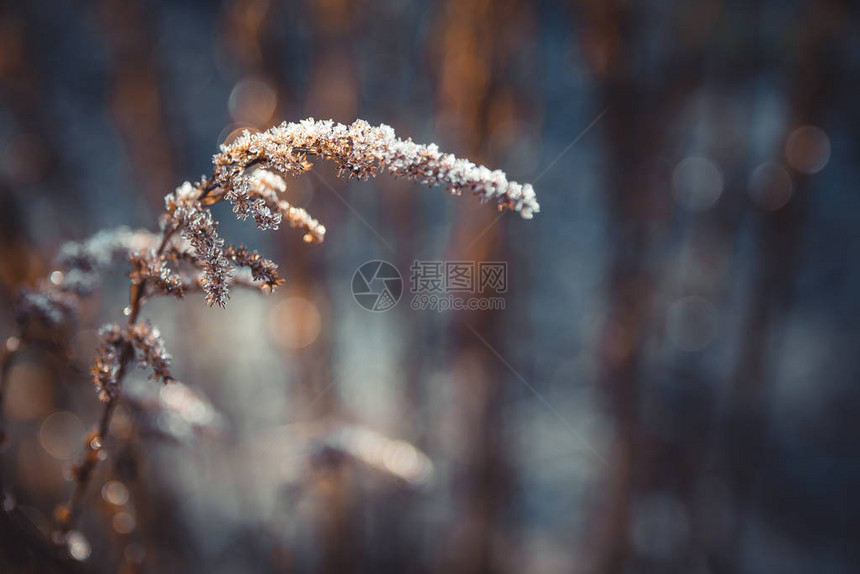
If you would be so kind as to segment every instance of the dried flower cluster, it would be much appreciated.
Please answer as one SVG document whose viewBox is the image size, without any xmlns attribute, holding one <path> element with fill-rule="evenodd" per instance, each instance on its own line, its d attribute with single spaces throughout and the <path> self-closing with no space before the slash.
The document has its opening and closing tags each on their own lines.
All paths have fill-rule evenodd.
<svg viewBox="0 0 860 574">
<path fill-rule="evenodd" d="M 159 333 L 149 322 L 138 322 L 124 328 L 116 324 L 105 325 L 100 331 L 95 363 L 91 371 L 93 382 L 100 398 L 104 403 L 118 398 L 124 364 L 130 361 L 132 356 L 138 365 L 152 369 L 151 377 L 166 383 L 173 380 L 169 367 L 171 358 L 165 349 Z"/>
<path fill-rule="evenodd" d="M 49 279 L 41 281 L 36 288 L 23 290 L 17 309 L 18 320 L 23 325 L 38 318 L 50 326 L 57 327 L 71 322 L 76 314 L 80 299 L 93 293 L 102 282 L 102 274 L 116 257 L 128 258 L 130 253 L 155 246 L 160 238 L 146 230 L 133 231 L 125 226 L 116 229 L 101 231 L 83 242 L 68 242 L 62 246 L 56 260 L 57 269 L 51 273 Z"/>
<path fill-rule="evenodd" d="M 311 243 L 319 243 L 323 241 L 326 229 L 303 209 L 294 207 L 284 200 L 280 199 L 277 194 L 286 191 L 286 183 L 280 175 L 264 169 L 256 169 L 249 175 L 241 175 L 236 177 L 232 187 L 224 192 L 224 197 L 234 205 L 234 211 L 240 219 L 244 220 L 251 215 L 261 230 L 272 229 L 277 230 L 282 220 L 286 220 L 291 227 L 297 227 L 305 230 L 304 241 Z"/>
<path fill-rule="evenodd" d="M 197 261 L 201 262 L 203 270 L 203 286 L 207 302 L 210 306 L 216 303 L 224 307 L 229 296 L 227 280 L 232 267 L 224 254 L 224 240 L 218 235 L 216 222 L 210 210 L 204 207 L 200 201 L 201 191 L 185 181 L 176 191 L 165 198 L 166 211 L 162 218 L 162 228 L 167 235 L 177 231 L 190 243 Z"/>
<path fill-rule="evenodd" d="M 262 282 L 262 287 L 270 291 L 282 282 L 277 273 L 277 266 L 257 253 L 248 251 L 243 247 L 227 246 L 217 232 L 217 223 L 203 201 L 205 191 L 187 182 L 165 198 L 166 211 L 162 218 L 162 227 L 167 237 L 176 232 L 189 243 L 190 250 L 174 245 L 159 254 L 152 253 L 143 267 L 154 272 L 155 280 L 152 285 L 160 285 L 163 292 L 182 296 L 181 278 L 165 274 L 164 262 L 169 259 L 186 261 L 202 270 L 201 283 L 208 304 L 225 307 L 228 299 L 231 273 L 235 266 L 249 267 L 254 280 Z M 306 231 L 306 241 L 321 242 L 326 229 L 307 214 L 305 210 L 292 207 L 288 202 L 278 199 L 277 192 L 286 190 L 286 185 L 278 175 L 258 169 L 253 175 L 240 177 L 242 182 L 231 187 L 230 193 L 222 196 L 233 201 L 235 214 L 243 220 L 251 216 L 261 229 L 276 229 L 284 218 L 293 226 L 302 226 Z M 217 196 L 207 201 L 217 201 Z"/>
<path fill-rule="evenodd" d="M 235 190 L 236 178 L 241 178 L 247 168 L 259 164 L 284 174 L 301 174 L 312 167 L 306 155 L 315 155 L 332 160 L 339 166 L 339 175 L 365 180 L 386 169 L 392 174 L 428 184 L 446 187 L 452 193 L 470 192 L 486 200 L 496 200 L 501 208 L 518 212 L 527 220 L 540 210 L 531 184 L 522 185 L 508 180 L 504 172 L 490 169 L 439 151 L 435 144 L 423 145 L 397 138 L 392 127 L 385 125 L 375 127 L 360 119 L 348 126 L 330 121 L 315 121 L 311 118 L 297 123 L 284 123 L 261 133 L 252 134 L 246 131 L 230 145 L 224 146 L 214 160 L 216 169 L 214 183 L 222 188 L 228 199 L 242 212 L 246 207 L 239 208 L 236 198 L 243 196 L 245 183 Z"/>
<path fill-rule="evenodd" d="M 160 217 L 161 235 L 124 228 L 99 233 L 87 241 L 63 246 L 54 272 L 34 290 L 23 293 L 18 315 L 23 326 L 36 318 L 56 329 L 73 322 L 80 298 L 93 292 L 102 282 L 102 272 L 118 254 L 130 260 L 131 293 L 127 325 L 111 324 L 102 327 L 91 376 L 99 397 L 106 404 L 98 427 L 88 440 L 87 453 L 75 473 L 76 486 L 68 503 L 56 508 L 57 532 L 67 535 L 97 463 L 106 455 L 103 446 L 128 367 L 136 365 L 150 369 L 151 377 L 166 383 L 174 380 L 170 372 L 170 359 L 157 330 L 148 321 L 138 321 L 141 308 L 152 296 L 167 295 L 181 298 L 189 291 L 202 290 L 209 305 L 227 306 L 230 285 L 252 285 L 269 292 L 282 283 L 275 263 L 254 251 L 226 244 L 217 232 L 217 222 L 208 207 L 222 200 L 230 202 L 238 219 L 252 218 L 260 230 L 276 229 L 284 222 L 303 231 L 305 242 L 320 243 L 327 229 L 305 211 L 281 198 L 287 187 L 282 175 L 298 175 L 312 168 L 307 156 L 315 155 L 336 162 L 340 176 L 365 180 L 382 171 L 431 185 L 442 185 L 455 194 L 467 191 L 529 219 L 540 210 L 532 186 L 509 181 L 504 174 L 439 151 L 436 145 L 421 145 L 397 138 L 390 126 L 373 127 L 360 119 L 350 126 L 310 119 L 297 123 L 285 123 L 260 134 L 245 133 L 213 157 L 214 175 L 195 184 L 186 182 L 165 197 L 165 213 Z M 329 445 L 416 484 L 428 478 L 432 465 L 412 446 L 372 434 L 351 431 L 339 434 Z M 214 424 L 216 416 L 185 386 L 175 393 L 161 396 L 160 409 L 167 409 L 194 429 Z M 235 273 L 236 268 L 246 268 L 246 275 Z M 402 461 L 393 466 L 388 459 Z"/>
<path fill-rule="evenodd" d="M 155 288 L 165 294 L 172 295 L 178 298 L 182 298 L 185 292 L 187 279 L 183 280 L 183 277 L 169 267 L 167 258 L 157 256 L 154 250 L 150 249 L 134 253 L 129 257 L 132 265 L 132 270 L 129 276 L 133 283 L 141 284 L 147 282 Z"/>
<path fill-rule="evenodd" d="M 243 246 L 235 247 L 230 245 L 225 251 L 225 255 L 230 261 L 239 266 L 248 268 L 254 281 L 262 282 L 262 288 L 266 291 L 271 291 L 285 282 L 278 276 L 277 265 L 270 260 L 261 256 L 256 250 L 250 251 Z"/>
<path fill-rule="evenodd" d="M 279 196 L 287 189 L 281 174 L 299 175 L 312 168 L 307 156 L 314 155 L 334 161 L 339 167 L 339 175 L 366 180 L 384 169 L 395 175 L 429 184 L 446 186 L 452 193 L 470 192 L 485 200 L 495 200 L 501 208 L 518 212 L 527 219 L 539 210 L 533 187 L 506 180 L 505 174 L 441 152 L 434 144 L 424 145 L 396 138 L 393 129 L 385 125 L 374 127 L 359 119 L 351 125 L 309 119 L 298 123 L 286 123 L 261 133 L 245 132 L 213 158 L 215 169 L 211 178 L 194 185 L 187 181 L 165 199 L 165 213 L 160 221 L 166 241 L 176 232 L 190 244 L 190 253 L 181 256 L 166 245 L 139 265 L 139 279 L 151 274 L 149 282 L 168 294 L 181 295 L 181 279 L 169 274 L 158 258 L 186 258 L 202 269 L 201 283 L 208 305 L 227 306 L 232 269 L 237 265 L 250 266 L 253 278 L 269 290 L 278 284 L 274 264 L 256 254 L 246 261 L 240 248 L 230 248 L 218 234 L 217 224 L 207 206 L 222 200 L 230 202 L 239 220 L 252 218 L 261 230 L 277 229 L 282 222 L 304 229 L 304 241 L 318 243 L 324 239 L 326 229 L 304 209 L 292 205 Z"/>
</svg>

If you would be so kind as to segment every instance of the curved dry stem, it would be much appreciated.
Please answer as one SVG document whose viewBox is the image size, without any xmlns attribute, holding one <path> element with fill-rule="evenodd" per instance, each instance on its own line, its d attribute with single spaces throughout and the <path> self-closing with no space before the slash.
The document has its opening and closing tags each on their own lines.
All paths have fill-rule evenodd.
<svg viewBox="0 0 860 574">
<path fill-rule="evenodd" d="M 508 180 L 506 174 L 439 151 L 435 144 L 423 145 L 397 138 L 392 128 L 386 125 L 372 126 L 362 119 L 348 126 L 330 121 L 316 121 L 310 118 L 298 123 L 285 123 L 260 133 L 245 132 L 232 143 L 221 147 L 221 152 L 214 157 L 215 173 L 209 186 L 221 188 L 221 193 L 232 194 L 234 181 L 251 166 L 260 165 L 284 174 L 297 175 L 312 169 L 306 156 L 313 155 L 334 161 L 339 167 L 338 176 L 366 180 L 384 169 L 394 175 L 434 186 L 439 185 L 458 195 L 465 191 L 475 194 L 483 200 L 495 200 L 500 208 L 518 212 L 524 219 L 530 219 L 540 208 L 531 185 Z"/>
<path fill-rule="evenodd" d="M 134 333 L 143 305 L 156 294 L 182 295 L 184 288 L 201 287 L 209 304 L 226 305 L 229 284 L 248 285 L 248 278 L 230 276 L 234 265 L 247 266 L 251 271 L 252 279 L 271 289 L 281 283 L 275 264 L 256 253 L 224 244 L 216 229 L 217 224 L 208 207 L 222 200 L 230 201 L 239 219 L 252 217 L 261 229 L 275 229 L 284 219 L 292 227 L 303 228 L 305 242 L 322 242 L 326 229 L 305 211 L 278 197 L 287 187 L 280 176 L 267 170 L 294 175 L 308 171 L 312 166 L 306 156 L 313 155 L 334 161 L 338 166 L 340 176 L 365 180 L 384 170 L 398 176 L 428 184 L 445 186 L 455 195 L 467 190 L 485 200 L 495 200 L 500 208 L 517 212 L 528 220 L 540 209 L 531 185 L 508 181 L 504 173 L 440 152 L 435 144 L 423 145 L 396 138 L 393 129 L 385 125 L 374 127 L 362 120 L 346 125 L 310 119 L 297 123 L 285 123 L 261 133 L 245 133 L 213 158 L 214 170 L 211 177 L 196 184 L 187 182 L 165 198 L 165 212 L 161 219 L 161 237 L 157 248 L 139 256 L 131 278 L 127 327 L 122 332 Z M 87 438 L 86 455 L 74 472 L 75 486 L 67 503 L 58 506 L 55 512 L 55 541 L 59 543 L 73 524 L 99 461 L 105 458 L 104 447 L 116 406 L 122 395 L 122 383 L 129 367 L 135 360 L 136 341 L 126 337 L 119 343 L 120 356 L 111 355 L 110 391 L 102 397 L 105 402 L 98 428 Z M 202 272 L 188 280 L 175 275 L 165 267 L 168 262 L 187 261 Z M 187 241 L 191 249 L 177 248 L 171 241 L 178 233 Z"/>
</svg>

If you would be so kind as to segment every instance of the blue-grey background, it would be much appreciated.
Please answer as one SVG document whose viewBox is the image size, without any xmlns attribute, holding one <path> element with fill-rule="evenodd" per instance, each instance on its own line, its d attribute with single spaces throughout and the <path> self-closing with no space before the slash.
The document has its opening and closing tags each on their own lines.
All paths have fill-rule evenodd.
<svg viewBox="0 0 860 574">
<path fill-rule="evenodd" d="M 264 234 L 215 206 L 225 237 L 260 249 L 280 264 L 287 284 L 272 296 L 236 291 L 227 311 L 206 308 L 200 298 L 154 302 L 144 313 L 161 328 L 179 379 L 206 395 L 223 417 L 221 432 L 183 445 L 119 428 L 80 527 L 92 553 L 82 565 L 97 571 L 194 572 L 783 572 L 848 573 L 858 568 L 858 441 L 860 200 L 856 186 L 860 50 L 856 8 L 846 1 L 687 2 L 451 0 L 437 2 L 253 1 L 33 0 L 0 6 L 0 337 L 13 336 L 17 290 L 47 274 L 59 244 L 119 225 L 154 228 L 166 192 L 209 171 L 211 155 L 237 132 L 309 117 L 391 124 L 402 136 L 439 146 L 534 184 L 543 210 L 533 221 L 385 176 L 369 183 L 345 183 L 324 163 L 288 184 L 287 196 L 328 226 L 326 244 L 308 247 L 293 229 Z M 72 486 L 63 476 L 100 408 L 86 375 L 99 324 L 121 318 L 128 285 L 120 266 L 84 313 L 72 343 L 72 365 L 31 352 L 15 363 L 3 409 L 9 436 L 2 455 L 3 483 L 40 529 Z M 510 286 L 501 312 L 413 312 L 406 296 L 394 310 L 373 315 L 356 305 L 349 290 L 355 268 L 374 258 L 392 262 L 406 278 L 412 260 L 507 261 Z M 376 466 L 326 442 L 332 432 L 407 442 L 432 460 L 432 476 L 415 485 L 396 478 L 397 462 Z M 133 529 L 117 524 L 98 489 L 119 476 L 133 492 Z M 62 434 L 45 421 L 63 412 Z M 29 570 L 9 558 L 11 572 Z"/>
</svg>

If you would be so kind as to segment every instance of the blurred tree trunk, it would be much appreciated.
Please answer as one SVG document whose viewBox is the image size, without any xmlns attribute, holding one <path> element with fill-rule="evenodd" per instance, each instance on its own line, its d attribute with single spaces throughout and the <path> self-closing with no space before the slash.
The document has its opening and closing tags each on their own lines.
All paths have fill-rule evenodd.
<svg viewBox="0 0 860 574">
<path fill-rule="evenodd" d="M 760 214 L 755 256 L 759 267 L 752 286 L 739 345 L 739 358 L 728 390 L 726 418 L 718 453 L 724 466 L 734 511 L 730 530 L 714 553 L 712 563 L 718 572 L 727 574 L 742 569 L 744 540 L 749 512 L 756 504 L 757 494 L 762 486 L 758 477 L 769 459 L 767 441 L 769 380 L 775 363 L 774 350 L 779 348 L 777 337 L 782 324 L 791 312 L 794 286 L 805 219 L 810 210 L 809 176 L 794 170 L 791 174 L 794 186 L 791 199 L 786 206 L 774 212 Z M 786 136 L 800 125 L 820 125 L 824 112 L 831 103 L 839 80 L 839 63 L 831 58 L 829 39 L 838 38 L 841 22 L 839 15 L 846 9 L 840 2 L 815 2 L 809 1 L 802 12 L 806 23 L 786 71 L 789 84 L 793 84 L 792 101 Z M 778 158 L 784 154 L 784 138 L 775 153 Z"/>
<path fill-rule="evenodd" d="M 580 32 L 583 50 L 596 80 L 603 107 L 608 111 L 601 124 L 606 137 L 607 204 L 613 241 L 607 280 L 608 313 L 597 348 L 601 369 L 601 381 L 608 396 L 615 421 L 614 441 L 606 468 L 606 496 L 594 512 L 592 536 L 593 571 L 608 574 L 624 572 L 634 552 L 629 541 L 631 506 L 654 472 L 653 441 L 643 430 L 638 404 L 644 391 L 645 344 L 660 317 L 655 314 L 659 269 L 655 267 L 656 255 L 664 246 L 674 215 L 669 174 L 662 164 L 662 153 L 676 145 L 669 127 L 693 90 L 700 84 L 700 45 L 685 46 L 686 50 L 673 50 L 670 38 L 657 57 L 646 61 L 640 57 L 646 41 L 651 43 L 644 6 L 636 3 L 591 1 L 579 2 L 583 21 Z M 675 14 L 671 11 L 665 17 L 671 30 Z"/>
<path fill-rule="evenodd" d="M 439 565 L 443 571 L 470 574 L 511 571 L 518 547 L 504 516 L 509 508 L 514 477 L 510 450 L 506 447 L 505 386 L 513 378 L 495 354 L 505 355 L 510 348 L 501 333 L 509 331 L 504 310 L 454 313 L 452 356 L 453 380 L 458 403 L 461 433 L 467 439 L 458 461 L 464 465 L 455 475 L 454 495 L 460 515 L 451 517 L 454 522 L 444 563 Z M 488 160 L 485 154 L 495 129 L 504 123 L 516 120 L 530 122 L 535 118 L 525 116 L 529 107 L 520 105 L 531 96 L 513 77 L 517 72 L 517 54 L 524 44 L 522 36 L 529 33 L 534 19 L 530 5 L 517 1 L 491 2 L 485 0 L 453 0 L 444 4 L 437 21 L 437 40 L 439 85 L 437 117 L 442 120 L 447 133 L 458 141 L 457 151 L 482 164 Z M 476 270 L 480 261 L 510 261 L 511 252 L 506 249 L 503 218 L 484 206 L 465 201 L 458 206 L 459 214 L 444 261 L 474 261 Z M 488 297 L 491 292 L 475 296 Z"/>
</svg>

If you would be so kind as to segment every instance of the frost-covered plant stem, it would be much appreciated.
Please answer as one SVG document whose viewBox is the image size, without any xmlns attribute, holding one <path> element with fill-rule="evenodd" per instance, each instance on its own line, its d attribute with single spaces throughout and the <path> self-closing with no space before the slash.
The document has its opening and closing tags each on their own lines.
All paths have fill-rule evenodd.
<svg viewBox="0 0 860 574">
<path fill-rule="evenodd" d="M 334 161 L 341 177 L 366 180 L 382 171 L 430 185 L 441 185 L 457 196 L 465 191 L 529 219 L 540 210 L 532 186 L 509 181 L 504 173 L 440 152 L 435 144 L 422 145 L 395 137 L 393 129 L 385 125 L 374 127 L 360 119 L 349 126 L 310 119 L 297 123 L 285 123 L 258 134 L 246 132 L 213 157 L 213 174 L 195 184 L 187 182 L 165 197 L 165 210 L 160 219 L 160 234 L 122 230 L 104 232 L 81 244 L 74 244 L 60 261 L 65 270 L 52 272 L 50 280 L 24 296 L 20 315 L 22 322 L 38 319 L 58 329 L 73 321 L 79 299 L 91 293 L 100 282 L 100 274 L 115 253 L 125 254 L 132 264 L 127 323 L 123 328 L 116 324 L 104 325 L 91 374 L 103 407 L 98 426 L 87 438 L 83 460 L 74 469 L 74 487 L 68 502 L 55 508 L 54 542 L 62 544 L 73 525 L 99 461 L 105 459 L 105 443 L 129 368 L 135 364 L 151 368 L 152 377 L 166 383 L 173 380 L 169 371 L 170 357 L 164 348 L 157 329 L 139 319 L 143 306 L 154 295 L 171 295 L 181 299 L 188 290 L 202 290 L 209 305 L 227 306 L 230 286 L 253 284 L 268 292 L 282 283 L 275 264 L 254 251 L 226 244 L 217 231 L 217 223 L 208 207 L 223 200 L 230 202 L 238 219 L 252 218 L 261 230 L 276 229 L 283 222 L 303 230 L 305 242 L 320 243 L 327 229 L 302 208 L 295 207 L 279 196 L 287 189 L 282 175 L 299 175 L 311 169 L 308 155 Z M 250 269 L 250 279 L 232 276 L 235 266 Z"/>
<path fill-rule="evenodd" d="M 64 536 L 72 526 L 84 499 L 94 471 L 99 461 L 105 458 L 104 447 L 104 437 L 107 437 L 113 414 L 119 400 L 119 394 L 105 402 L 97 429 L 88 435 L 85 446 L 85 454 L 82 461 L 74 469 L 74 487 L 67 503 L 56 506 L 54 513 L 55 527 L 52 537 L 54 542 L 59 545 L 64 544 Z M 123 380 L 133 356 L 133 352 L 125 351 L 120 371 L 117 377 L 119 381 Z"/>
<path fill-rule="evenodd" d="M 113 415 L 121 396 L 120 392 L 109 395 L 104 405 L 97 429 L 88 435 L 84 446 L 85 454 L 81 463 L 74 468 L 74 488 L 67 503 L 56 507 L 54 514 L 56 528 L 53 535 L 54 543 L 64 544 L 63 536 L 72 526 L 85 496 L 94 471 L 98 463 L 105 458 L 105 440 L 108 435 Z M 130 310 L 128 324 L 129 328 L 136 324 L 142 307 L 143 295 L 147 279 L 142 279 L 138 282 L 132 283 L 130 290 Z M 116 376 L 117 387 L 121 388 L 122 383 L 135 356 L 131 343 L 124 342 L 121 353 L 119 370 Z M 173 232 L 166 232 L 155 254 L 162 254 Z"/>
</svg>

